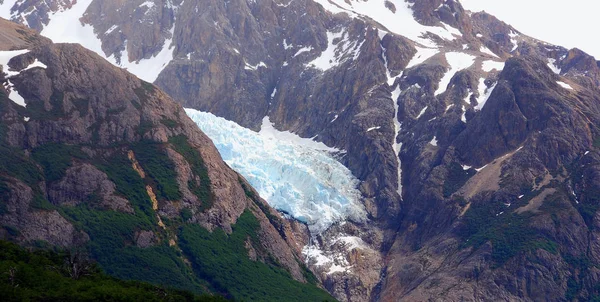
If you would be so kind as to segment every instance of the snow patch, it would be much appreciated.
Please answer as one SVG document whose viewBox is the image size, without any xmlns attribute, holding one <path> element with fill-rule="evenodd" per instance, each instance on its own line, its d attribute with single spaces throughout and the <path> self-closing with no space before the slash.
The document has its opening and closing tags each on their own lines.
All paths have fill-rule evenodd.
<svg viewBox="0 0 600 302">
<path fill-rule="evenodd" d="M 407 69 L 420 64 L 424 62 L 428 59 L 439 53 L 439 49 L 435 48 L 428 48 L 416 46 L 417 52 L 413 57 L 406 67 L 406 69 Z"/>
<path fill-rule="evenodd" d="M 120 53 L 120 60 L 117 60 L 114 54 L 108 57 L 102 49 L 102 44 L 94 32 L 94 28 L 91 25 L 82 23 L 79 19 L 83 16 L 88 7 L 93 0 L 78 0 L 71 9 L 59 11 L 50 15 L 50 22 L 43 29 L 41 34 L 49 38 L 56 43 L 77 43 L 107 59 L 112 64 L 126 69 L 140 78 L 148 82 L 154 82 L 160 73 L 173 58 L 173 54 L 174 48 L 172 44 L 172 39 L 174 31 L 174 25 L 170 32 L 170 38 L 166 39 L 160 52 L 154 56 L 148 59 L 143 59 L 136 62 L 130 62 L 125 44 L 125 50 Z"/>
<path fill-rule="evenodd" d="M 489 98 L 491 94 L 495 88 L 497 84 L 498 83 L 494 83 L 491 88 L 490 86 L 489 89 L 485 83 L 485 79 L 484 78 L 480 78 L 478 88 L 479 96 L 477 99 L 478 104 L 475 106 L 475 110 L 477 111 L 482 109 Z"/>
<path fill-rule="evenodd" d="M 305 257 L 306 263 L 312 266 L 325 268 L 325 274 L 330 275 L 336 273 L 351 271 L 352 267 L 348 261 L 348 256 L 354 249 L 367 250 L 372 250 L 360 237 L 341 234 L 339 237 L 330 239 L 322 245 L 314 239 L 309 244 L 303 248 L 302 253 Z"/>
<path fill-rule="evenodd" d="M 391 97 L 393 102 L 394 108 L 394 116 L 393 120 L 394 124 L 394 135 L 392 145 L 397 163 L 398 167 L 397 168 L 397 177 L 398 181 L 397 186 L 397 191 L 398 195 L 402 198 L 402 163 L 400 157 L 400 153 L 402 149 L 402 143 L 397 141 L 400 133 L 402 129 L 402 125 L 398 119 L 399 107 L 397 99 L 400 95 L 401 91 L 399 85 L 392 93 Z"/>
<path fill-rule="evenodd" d="M 482 64 L 482 70 L 486 72 L 489 72 L 493 70 L 502 71 L 505 65 L 505 63 L 503 62 L 494 61 L 488 60 L 489 61 L 484 61 Z"/>
<path fill-rule="evenodd" d="M 312 48 L 314 47 L 308 46 L 300 48 L 296 53 L 295 53 L 293 57 L 295 57 L 305 52 L 309 52 L 314 49 Z"/>
<path fill-rule="evenodd" d="M 471 55 L 459 52 L 450 52 L 445 54 L 446 59 L 450 67 L 441 80 L 438 88 L 435 93 L 436 96 L 446 91 L 447 87 L 451 80 L 454 75 L 459 71 L 467 68 L 473 65 L 474 61 L 476 57 Z"/>
<path fill-rule="evenodd" d="M 511 39 L 511 43 L 513 44 L 513 48 L 512 48 L 511 52 L 514 52 L 518 47 L 518 42 L 517 38 L 519 35 L 513 31 L 511 30 L 510 34 L 509 32 L 509 36 Z"/>
<path fill-rule="evenodd" d="M 484 53 L 499 59 L 499 57 L 488 48 L 487 47 L 482 45 L 480 48 L 480 52 Z"/>
<path fill-rule="evenodd" d="M 367 129 L 366 132 L 371 132 L 369 131 L 377 130 L 381 128 L 381 126 L 375 126 L 377 127 L 372 127 Z"/>
<path fill-rule="evenodd" d="M 564 88 L 569 90 L 573 90 L 573 89 L 570 85 L 566 83 L 561 81 L 557 81 L 557 84 Z"/>
<path fill-rule="evenodd" d="M 416 118 L 417 119 L 418 119 L 425 113 L 428 108 L 428 106 L 425 106 L 420 112 Z"/>
<path fill-rule="evenodd" d="M 403 0 L 372 0 L 368 1 L 356 0 L 313 0 L 320 4 L 327 10 L 333 13 L 337 13 L 346 12 L 350 17 L 357 18 L 370 19 L 374 20 L 392 32 L 406 37 L 422 45 L 432 47 L 436 47 L 435 43 L 425 36 L 429 33 L 435 34 L 443 39 L 451 41 L 455 40 L 455 36 L 462 36 L 459 31 L 447 25 L 437 26 L 425 26 L 416 21 L 409 3 Z M 396 8 L 395 13 L 386 7 L 386 2 L 391 2 Z"/>
<path fill-rule="evenodd" d="M 436 136 L 432 137 L 434 138 L 428 143 L 433 146 L 437 146 L 438 141 L 437 140 Z"/>
<path fill-rule="evenodd" d="M 557 65 L 556 62 L 556 59 L 550 58 L 548 58 L 548 62 L 547 65 L 555 74 L 559 74 L 560 76 L 561 70 Z"/>
<path fill-rule="evenodd" d="M 244 176 L 259 193 L 273 207 L 290 215 L 299 220 L 307 223 L 312 234 L 319 234 L 336 222 L 348 220 L 365 221 L 366 213 L 361 201 L 361 195 L 357 188 L 359 182 L 346 167 L 336 160 L 335 155 L 344 152 L 308 138 L 302 138 L 288 131 L 280 131 L 274 128 L 268 117 L 265 117 L 259 134 L 234 123 L 210 114 L 187 108 L 186 112 L 213 141 L 225 162 Z"/>
<path fill-rule="evenodd" d="M 29 52 L 30 51 L 26 49 L 24 50 L 4 51 L 0 51 L 0 65 L 4 66 L 3 70 L 9 77 L 17 74 L 20 72 L 11 71 L 9 70 L 8 63 L 12 58 Z"/>
<path fill-rule="evenodd" d="M 267 66 L 264 62 L 260 61 L 257 65 L 252 65 L 246 62 L 245 65 L 244 69 L 246 70 L 250 70 L 254 71 L 258 69 L 259 67 L 263 67 L 266 68 Z"/>
<path fill-rule="evenodd" d="M 317 58 L 307 64 L 309 66 L 325 71 L 337 66 L 349 59 L 356 60 L 360 53 L 360 49 L 364 41 L 360 44 L 356 41 L 350 41 L 346 32 L 341 29 L 338 33 L 332 32 L 327 32 L 328 46 Z M 296 53 L 297 56 L 300 53 Z"/>
</svg>

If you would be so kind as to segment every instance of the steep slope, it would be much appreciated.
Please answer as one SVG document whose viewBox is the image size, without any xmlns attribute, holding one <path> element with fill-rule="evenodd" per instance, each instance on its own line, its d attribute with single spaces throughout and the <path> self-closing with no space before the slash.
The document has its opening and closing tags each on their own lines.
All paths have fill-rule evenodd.
<svg viewBox="0 0 600 302">
<path fill-rule="evenodd" d="M 215 292 L 235 299 L 262 300 L 320 300 L 331 298 L 316 285 L 314 278 L 303 265 L 295 243 L 289 234 L 291 226 L 280 218 L 254 191 L 245 180 L 224 163 L 212 143 L 187 116 L 182 108 L 157 88 L 114 66 L 79 45 L 53 44 L 30 31 L 1 19 L 0 26 L 4 40 L 16 42 L 1 46 L 9 51 L 0 52 L 4 74 L 0 94 L 0 127 L 2 156 L 0 160 L 1 236 L 24 245 L 86 249 L 107 273 L 120 278 L 139 280 L 200 292 Z"/>
<path fill-rule="evenodd" d="M 97 267 L 77 253 L 57 252 L 43 250 L 31 251 L 12 243 L 0 241 L 0 269 L 8 274 L 5 278 L 0 279 L 0 290 L 5 301 L 16 301 L 31 300 L 35 301 L 50 300 L 66 300 L 70 301 L 81 300 L 105 300 L 120 301 L 124 300 L 163 301 L 227 301 L 223 298 L 218 296 L 198 296 L 188 292 L 167 289 L 140 282 L 118 280 L 108 276 L 99 271 Z"/>
<path fill-rule="evenodd" d="M 325 143 L 328 147 L 346 151 L 338 159 L 357 177 L 368 220 L 334 223 L 329 230 L 298 241 L 312 270 L 338 299 L 350 301 L 383 300 L 484 300 L 492 298 L 529 301 L 552 297 L 556 300 L 592 299 L 598 296 L 596 264 L 597 160 L 599 62 L 577 49 L 569 50 L 528 37 L 488 14 L 468 12 L 455 0 L 367 1 L 310 0 L 278 1 L 101 1 L 81 0 L 70 9 L 58 5 L 39 29 L 53 39 L 65 38 L 82 43 L 115 63 L 143 76 L 189 107 L 210 112 L 257 131 L 267 116 L 274 127 Z M 35 6 L 35 0 L 14 8 L 11 14 L 16 21 Z M 39 20 L 33 12 L 25 17 Z M 12 7 L 9 0 L 2 7 Z"/>
</svg>

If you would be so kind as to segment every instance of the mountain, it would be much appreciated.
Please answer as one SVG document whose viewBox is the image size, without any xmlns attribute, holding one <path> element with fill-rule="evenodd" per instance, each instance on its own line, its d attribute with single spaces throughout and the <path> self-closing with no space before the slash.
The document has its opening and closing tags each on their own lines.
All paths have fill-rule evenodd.
<svg viewBox="0 0 600 302">
<path fill-rule="evenodd" d="M 57 41 L 78 42 L 159 87 L 185 107 L 208 112 L 238 124 L 233 126 L 215 117 L 187 110 L 227 158 L 271 204 L 297 219 L 308 221 L 302 214 L 318 212 L 281 205 L 279 197 L 326 211 L 318 221 L 327 221 L 327 229 L 309 229 L 311 234 L 297 240 L 304 260 L 329 292 L 342 301 L 503 300 L 591 300 L 599 298 L 598 277 L 598 176 L 599 62 L 579 49 L 566 49 L 527 36 L 489 14 L 465 11 L 456 0 L 342 0 L 118 1 L 113 0 L 45 1 L 3 1 L 0 12 Z M 359 201 L 366 215 L 337 215 L 331 224 L 323 203 L 302 191 L 315 181 L 334 192 L 331 180 L 348 176 L 345 170 L 328 161 L 332 158 L 342 163 L 355 178 L 361 197 L 334 205 L 342 212 Z M 280 153 L 305 149 L 278 149 L 236 127 L 257 131 L 296 134 L 282 141 L 299 141 L 299 137 L 326 144 L 320 154 L 329 157 L 308 168 L 298 160 L 287 160 Z M 253 149 L 235 145 L 231 137 L 259 141 Z M 294 157 L 317 158 L 313 148 Z M 316 167 L 324 167 L 344 173 L 316 173 Z"/>
<path fill-rule="evenodd" d="M 328 300 L 332 298 L 318 286 L 314 277 L 304 265 L 292 232 L 294 226 L 300 233 L 308 231 L 302 224 L 294 225 L 280 218 L 243 178 L 224 163 L 210 140 L 187 116 L 183 108 L 156 87 L 107 62 L 92 52 L 76 44 L 53 44 L 33 31 L 5 20 L 0 20 L 2 73 L 0 94 L 0 146 L 3 155 L 0 161 L 1 237 L 29 247 L 85 250 L 110 276 L 128 280 L 138 280 L 199 293 L 212 293 L 239 300 Z"/>
<path fill-rule="evenodd" d="M 43 250 L 29 251 L 13 243 L 0 241 L 0 267 L 7 273 L 5 278 L 0 279 L 0 290 L 3 294 L 3 301 L 16 301 L 31 300 L 35 301 L 48 300 L 63 300 L 72 301 L 81 300 L 96 301 L 100 300 L 123 301 L 127 300 L 162 301 L 228 301 L 221 297 L 215 296 L 196 296 L 188 292 L 167 289 L 140 282 L 119 280 L 105 275 L 78 253 L 59 253 Z"/>
</svg>

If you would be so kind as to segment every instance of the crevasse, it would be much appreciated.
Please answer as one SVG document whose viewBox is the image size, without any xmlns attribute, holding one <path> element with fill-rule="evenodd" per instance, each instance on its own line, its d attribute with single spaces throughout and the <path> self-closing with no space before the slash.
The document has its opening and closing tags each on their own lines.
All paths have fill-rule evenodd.
<svg viewBox="0 0 600 302">
<path fill-rule="evenodd" d="M 307 224 L 313 235 L 320 233 L 336 222 L 348 220 L 363 221 L 366 216 L 360 193 L 357 189 L 359 182 L 348 169 L 336 160 L 334 155 L 340 151 L 310 139 L 302 138 L 292 133 L 276 130 L 266 116 L 259 133 L 244 128 L 233 122 L 217 117 L 212 114 L 186 108 L 187 113 L 203 132 L 211 138 L 226 163 L 243 175 L 267 202 L 273 207 Z"/>
</svg>

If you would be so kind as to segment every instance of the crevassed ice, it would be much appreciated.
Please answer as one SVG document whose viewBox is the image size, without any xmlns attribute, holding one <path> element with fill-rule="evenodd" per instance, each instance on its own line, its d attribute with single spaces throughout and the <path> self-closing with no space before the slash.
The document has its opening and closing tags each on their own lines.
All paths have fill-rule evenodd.
<svg viewBox="0 0 600 302">
<path fill-rule="evenodd" d="M 266 117 L 259 133 L 244 128 L 233 122 L 217 117 L 212 114 L 186 108 L 186 112 L 192 119 L 213 141 L 225 162 L 238 172 L 242 174 L 268 203 L 275 208 L 286 213 L 299 220 L 307 223 L 312 234 L 320 233 L 336 222 L 346 220 L 365 221 L 366 213 L 362 204 L 360 192 L 356 189 L 359 183 L 349 170 L 335 159 L 332 152 L 336 150 L 309 139 L 301 138 L 293 133 L 276 130 Z"/>
</svg>

